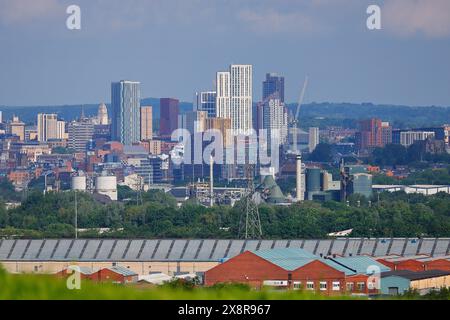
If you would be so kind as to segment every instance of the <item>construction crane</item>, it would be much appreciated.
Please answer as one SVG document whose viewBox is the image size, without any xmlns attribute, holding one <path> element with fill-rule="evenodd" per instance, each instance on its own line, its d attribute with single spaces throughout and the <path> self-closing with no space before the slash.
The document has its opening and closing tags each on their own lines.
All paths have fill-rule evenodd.
<svg viewBox="0 0 450 320">
<path fill-rule="evenodd" d="M 291 133 L 293 138 L 293 147 L 292 151 L 294 154 L 298 154 L 297 145 L 298 131 L 299 117 L 301 106 L 302 106 L 306 90 L 308 83 L 308 76 L 306 76 L 300 96 L 295 115 L 293 119 L 290 124 Z"/>
</svg>

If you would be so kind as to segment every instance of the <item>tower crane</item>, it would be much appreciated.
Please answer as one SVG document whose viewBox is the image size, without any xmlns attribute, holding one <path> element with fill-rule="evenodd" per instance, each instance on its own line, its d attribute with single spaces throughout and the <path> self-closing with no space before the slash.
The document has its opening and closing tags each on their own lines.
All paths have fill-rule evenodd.
<svg viewBox="0 0 450 320">
<path fill-rule="evenodd" d="M 302 106 L 306 90 L 308 83 L 308 76 L 306 76 L 297 106 L 295 115 L 290 124 L 292 136 L 293 138 L 293 147 L 292 151 L 294 154 L 298 154 L 297 145 L 298 131 L 299 117 L 301 106 Z"/>
</svg>

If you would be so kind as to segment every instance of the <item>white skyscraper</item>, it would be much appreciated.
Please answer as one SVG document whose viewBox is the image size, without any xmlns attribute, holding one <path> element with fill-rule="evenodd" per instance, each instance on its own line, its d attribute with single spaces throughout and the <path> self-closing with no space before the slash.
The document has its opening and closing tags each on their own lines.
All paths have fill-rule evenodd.
<svg viewBox="0 0 450 320">
<path fill-rule="evenodd" d="M 228 72 L 217 72 L 216 86 L 217 98 L 216 97 L 217 116 L 223 118 L 230 118 L 232 131 L 234 135 L 241 134 L 248 134 L 252 128 L 252 65 L 231 65 Z"/>
<path fill-rule="evenodd" d="M 59 121 L 58 119 L 57 124 L 57 139 L 66 139 L 66 134 L 65 121 Z"/>
<path fill-rule="evenodd" d="M 231 118 L 230 102 L 231 98 L 230 91 L 230 72 L 217 72 L 216 83 L 216 99 L 217 117 L 224 118 Z"/>
<path fill-rule="evenodd" d="M 312 153 L 315 149 L 316 147 L 319 143 L 319 128 L 315 127 L 311 127 L 310 129 L 309 127 L 309 152 Z"/>
<path fill-rule="evenodd" d="M 288 114 L 285 106 L 278 97 L 277 99 L 270 99 L 264 102 L 263 111 L 263 129 L 267 129 L 268 142 L 270 145 L 270 140 L 276 129 L 278 131 L 278 135 L 279 143 L 282 144 L 286 143 L 287 137 Z"/>
<path fill-rule="evenodd" d="M 55 114 L 47 114 L 39 113 L 37 117 L 37 121 L 38 141 L 41 142 L 45 142 L 52 139 L 57 139 L 58 137 L 58 124 L 57 115 Z"/>
</svg>

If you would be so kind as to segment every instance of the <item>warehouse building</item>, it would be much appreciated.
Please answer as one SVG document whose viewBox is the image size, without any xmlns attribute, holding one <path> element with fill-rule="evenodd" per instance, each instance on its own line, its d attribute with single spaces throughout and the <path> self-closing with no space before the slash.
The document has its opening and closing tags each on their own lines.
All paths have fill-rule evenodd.
<svg viewBox="0 0 450 320">
<path fill-rule="evenodd" d="M 438 193 L 442 192 L 450 194 L 450 185 L 373 185 L 374 192 L 394 192 L 403 191 L 409 194 L 413 193 L 417 193 L 425 195 L 434 195 Z"/>
<path fill-rule="evenodd" d="M 109 267 L 102 268 L 96 271 L 90 268 L 86 267 L 81 267 L 76 265 L 72 265 L 54 274 L 58 277 L 67 278 L 75 273 L 79 273 L 81 280 L 88 280 L 102 282 L 108 282 L 124 284 L 134 283 L 138 282 L 138 274 L 130 269 L 120 266 L 116 265 Z"/>
<path fill-rule="evenodd" d="M 424 263 L 424 262 L 421 261 L 413 258 L 407 257 L 396 257 L 394 258 L 387 258 L 377 259 L 377 261 L 389 267 L 391 270 L 395 271 L 404 270 L 420 272 L 420 271 L 424 271 L 426 267 Z"/>
<path fill-rule="evenodd" d="M 431 270 L 439 270 L 450 271 L 450 256 L 435 257 L 431 257 L 424 255 L 418 255 L 420 256 L 402 257 L 388 257 L 378 258 L 377 261 L 389 267 L 392 271 L 403 270 L 415 271 L 417 272 Z"/>
<path fill-rule="evenodd" d="M 17 273 L 26 272 L 33 273 L 56 273 L 73 264 L 97 270 L 101 268 L 119 265 L 126 267 L 141 275 L 160 272 L 170 275 L 181 272 L 194 273 L 203 272 L 217 265 L 224 259 L 229 259 L 246 251 L 250 251 L 283 248 L 299 248 L 317 256 L 324 256 L 349 257 L 354 256 L 387 257 L 411 257 L 422 256 L 422 258 L 448 260 L 450 253 L 450 238 L 334 238 L 332 239 L 249 240 L 213 239 L 71 239 L 7 239 L 0 239 L 0 262 L 7 271 Z M 432 264 L 445 265 L 446 261 L 436 261 Z"/>
<path fill-rule="evenodd" d="M 269 287 L 283 289 L 300 289 L 314 291 L 326 294 L 341 294 L 350 289 L 352 293 L 359 293 L 363 294 L 376 293 L 375 287 L 368 284 L 369 276 L 376 272 L 380 273 L 391 269 L 368 257 L 345 257 L 317 256 L 302 249 L 285 248 L 247 251 L 205 272 L 204 279 L 205 285 L 213 285 L 219 283 L 244 283 L 256 288 Z M 347 286 L 347 278 L 351 284 L 356 283 L 357 285 Z"/>
<path fill-rule="evenodd" d="M 426 294 L 432 291 L 450 287 L 450 271 L 432 270 L 417 272 L 405 270 L 401 270 L 399 271 L 394 271 L 383 273 L 381 275 L 381 294 L 388 295 L 396 295 L 403 294 L 411 290 L 415 290 L 420 294 Z"/>
</svg>

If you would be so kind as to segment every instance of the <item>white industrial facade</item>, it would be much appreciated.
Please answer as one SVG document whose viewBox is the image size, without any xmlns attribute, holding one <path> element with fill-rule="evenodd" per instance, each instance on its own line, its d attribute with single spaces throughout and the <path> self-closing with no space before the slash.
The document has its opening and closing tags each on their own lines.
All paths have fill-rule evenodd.
<svg viewBox="0 0 450 320">
<path fill-rule="evenodd" d="M 408 194 L 413 193 L 419 193 L 425 195 L 433 195 L 442 192 L 450 194 L 450 185 L 373 185 L 372 187 L 375 192 L 392 192 L 403 191 Z"/>
<path fill-rule="evenodd" d="M 406 147 L 410 146 L 411 145 L 416 141 L 421 141 L 425 140 L 429 138 L 434 138 L 435 134 L 435 132 L 429 131 L 407 131 L 405 132 L 401 132 L 400 135 L 400 144 Z"/>
</svg>

